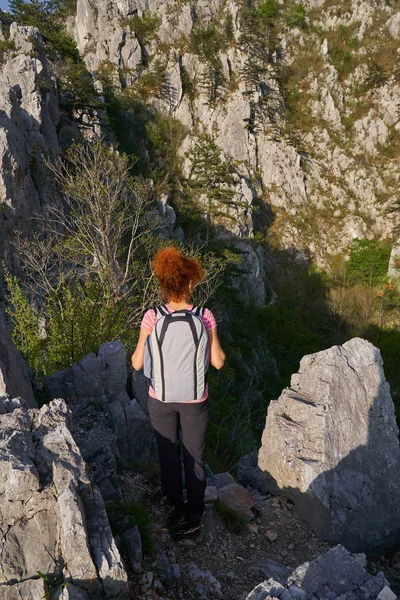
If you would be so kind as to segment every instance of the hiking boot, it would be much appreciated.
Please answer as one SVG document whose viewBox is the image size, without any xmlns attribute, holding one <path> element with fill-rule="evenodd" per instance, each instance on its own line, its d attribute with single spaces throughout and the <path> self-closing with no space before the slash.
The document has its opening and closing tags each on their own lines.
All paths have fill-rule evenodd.
<svg viewBox="0 0 400 600">
<path fill-rule="evenodd" d="M 200 533 L 201 520 L 201 516 L 193 515 L 187 515 L 181 528 L 177 528 L 172 537 L 177 540 L 182 540 L 197 537 Z"/>
<path fill-rule="evenodd" d="M 186 531 L 186 519 L 182 511 L 177 510 L 179 509 L 173 508 L 170 512 L 168 516 L 166 526 L 170 535 L 174 538 L 182 534 Z"/>
<path fill-rule="evenodd" d="M 186 519 L 186 533 L 185 537 L 196 537 L 200 534 L 201 520 L 201 516 L 195 515 L 188 515 Z"/>
</svg>

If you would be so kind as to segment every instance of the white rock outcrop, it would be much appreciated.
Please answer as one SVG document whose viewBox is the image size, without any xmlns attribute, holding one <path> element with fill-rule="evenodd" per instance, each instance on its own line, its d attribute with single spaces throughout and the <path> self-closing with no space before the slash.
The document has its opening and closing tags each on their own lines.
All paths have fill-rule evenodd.
<svg viewBox="0 0 400 600">
<path fill-rule="evenodd" d="M 297 510 L 320 538 L 342 544 L 351 551 L 377 553 L 394 546 L 400 542 L 400 448 L 393 404 L 383 370 L 383 364 L 379 350 L 365 340 L 355 338 L 342 345 L 303 358 L 298 373 L 292 376 L 290 388 L 284 390 L 278 399 L 270 403 L 257 464 L 264 473 L 267 490 L 288 496 L 295 502 Z"/>
<path fill-rule="evenodd" d="M 393 244 L 392 248 L 389 262 L 388 275 L 391 278 L 395 280 L 400 278 L 400 239 Z"/>
<path fill-rule="evenodd" d="M 127 592 L 127 575 L 112 535 L 100 491 L 87 474 L 87 469 L 69 429 L 69 412 L 64 400 L 56 400 L 40 409 L 27 410 L 22 400 L 12 412 L 0 415 L 0 495 L 2 499 L 0 518 L 0 532 L 2 539 L 0 554 L 0 596 L 7 599 L 18 598 L 42 598 L 43 582 L 36 581 L 39 570 L 50 578 L 57 575 L 59 583 L 59 597 L 64 598 L 61 581 L 70 584 L 71 597 L 86 600 L 94 595 L 99 598 L 104 594 L 117 599 Z"/>
<path fill-rule="evenodd" d="M 13 266 L 13 258 L 10 249 L 9 242 L 14 238 L 16 228 L 21 232 L 28 232 L 32 230 L 32 217 L 42 209 L 49 199 L 55 200 L 55 183 L 44 163 L 43 157 L 54 158 L 58 150 L 57 126 L 59 121 L 58 100 L 55 81 L 50 74 L 41 36 L 37 28 L 20 26 L 14 23 L 10 26 L 10 41 L 14 43 L 16 49 L 4 56 L 0 65 L 0 255 L 9 266 Z"/>
</svg>

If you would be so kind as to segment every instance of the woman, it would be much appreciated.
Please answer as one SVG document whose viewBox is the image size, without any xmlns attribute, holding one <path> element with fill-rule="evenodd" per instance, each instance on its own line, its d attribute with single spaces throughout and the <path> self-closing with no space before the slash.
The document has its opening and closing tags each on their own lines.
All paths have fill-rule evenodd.
<svg viewBox="0 0 400 600">
<path fill-rule="evenodd" d="M 201 517 L 204 511 L 204 494 L 206 486 L 205 466 L 203 458 L 206 432 L 209 415 L 208 388 L 206 384 L 200 398 L 189 397 L 184 401 L 175 402 L 170 400 L 164 403 L 158 396 L 150 385 L 148 403 L 149 413 L 157 440 L 160 464 L 162 488 L 171 508 L 169 523 L 169 530 L 172 536 L 176 538 L 199 533 Z M 167 302 L 163 310 L 167 316 L 179 311 L 185 316 L 192 315 L 193 306 L 190 301 L 194 285 L 204 279 L 204 272 L 198 259 L 185 257 L 176 247 L 168 247 L 157 252 L 152 265 L 159 282 L 162 293 Z M 215 318 L 209 309 L 204 309 L 199 317 L 203 324 L 208 338 L 209 360 L 214 367 L 219 369 L 224 365 L 225 355 L 218 338 Z M 151 309 L 145 314 L 141 324 L 140 334 L 137 346 L 132 356 L 132 367 L 137 370 L 142 369 L 144 364 L 146 341 L 153 331 L 161 315 L 158 311 Z M 183 500 L 182 472 L 180 457 L 179 430 L 182 436 L 187 502 L 186 507 Z M 179 386 L 179 377 L 175 384 Z"/>
</svg>

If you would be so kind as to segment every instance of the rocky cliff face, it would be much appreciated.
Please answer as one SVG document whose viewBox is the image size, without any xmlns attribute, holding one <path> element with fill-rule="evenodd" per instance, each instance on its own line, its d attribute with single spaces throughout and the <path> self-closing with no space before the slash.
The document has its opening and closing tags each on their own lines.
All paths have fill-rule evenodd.
<svg viewBox="0 0 400 600">
<path fill-rule="evenodd" d="M 250 214 L 257 197 L 268 203 L 276 215 L 270 242 L 304 256 L 309 254 L 321 265 L 327 265 L 329 255 L 345 249 L 354 237 L 391 237 L 395 219 L 385 212 L 395 198 L 399 177 L 397 157 L 397 135 L 400 127 L 398 69 L 396 50 L 399 44 L 398 15 L 386 2 L 348 2 L 344 5 L 330 1 L 305 3 L 303 12 L 295 18 L 283 5 L 264 27 L 264 40 L 257 30 L 252 31 L 258 10 L 246 12 L 244 3 L 229 1 L 166 2 L 150 1 L 98 2 L 94 0 L 78 0 L 76 18 L 69 23 L 88 68 L 95 73 L 106 64 L 111 67 L 115 81 L 122 87 L 135 89 L 148 83 L 149 73 L 164 73 L 160 88 L 149 91 L 146 103 L 181 121 L 192 133 L 196 127 L 211 134 L 235 170 L 244 191 L 238 189 L 236 217 L 232 231 L 239 236 L 252 235 L 253 226 Z M 140 23 L 147 23 L 147 30 L 139 29 Z M 188 138 L 182 151 L 192 144 Z M 243 210 L 244 199 L 249 209 Z"/>
<path fill-rule="evenodd" d="M 76 14 L 66 23 L 90 72 L 101 79 L 106 69 L 116 89 L 138 95 L 147 107 L 177 119 L 189 132 L 179 151 L 183 157 L 192 145 L 195 132 L 210 133 L 236 174 L 235 195 L 222 226 L 241 240 L 239 250 L 248 255 L 251 272 L 246 291 L 261 306 L 265 301 L 265 282 L 256 275 L 265 272 L 264 256 L 245 240 L 265 236 L 265 225 L 260 225 L 259 214 L 267 204 L 274 217 L 267 238 L 271 247 L 288 250 L 300 258 L 312 257 L 319 266 L 328 266 L 331 255 L 345 251 L 354 237 L 390 238 L 398 217 L 386 212 L 395 199 L 399 178 L 398 160 L 399 96 L 397 49 L 399 45 L 398 16 L 394 8 L 379 0 L 372 3 L 347 2 L 344 7 L 330 0 L 321 3 L 305 2 L 303 13 L 293 18 L 293 7 L 280 6 L 276 15 L 262 23 L 257 3 L 203 0 L 195 2 L 128 0 L 106 3 L 95 0 L 78 0 Z M 4 124 L 1 143 L 2 169 L 0 221 L 4 240 L 12 239 L 15 228 L 30 230 L 29 220 L 54 194 L 54 184 L 43 163 L 43 156 L 54 157 L 60 146 L 78 132 L 59 112 L 56 80 L 51 74 L 38 31 L 12 25 L 9 37 L 15 48 L 4 55 L 0 70 Z M 8 243 L 3 241 L 5 260 L 12 264 Z M 188 175 L 190 163 L 187 159 L 183 168 Z"/>
<path fill-rule="evenodd" d="M 54 159 L 59 149 L 57 129 L 60 117 L 55 81 L 50 74 L 41 36 L 36 28 L 19 26 L 13 22 L 11 26 L 9 39 L 11 48 L 0 63 L 0 253 L 10 267 L 15 267 L 14 256 L 10 246 L 16 231 L 29 232 L 34 229 L 33 216 L 40 212 L 49 199 L 55 200 L 55 185 L 44 164 L 44 158 Z"/>
</svg>

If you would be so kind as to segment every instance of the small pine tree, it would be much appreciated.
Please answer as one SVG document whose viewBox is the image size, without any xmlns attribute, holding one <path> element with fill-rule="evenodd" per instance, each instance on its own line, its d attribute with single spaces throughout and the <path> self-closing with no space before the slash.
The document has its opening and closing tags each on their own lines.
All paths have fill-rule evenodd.
<svg viewBox="0 0 400 600">
<path fill-rule="evenodd" d="M 199 196 L 203 195 L 207 198 L 206 211 L 206 240 L 205 244 L 208 248 L 211 225 L 216 216 L 226 216 L 226 208 L 233 204 L 233 199 L 235 192 L 231 188 L 235 183 L 229 164 L 221 158 L 221 152 L 211 136 L 207 134 L 202 134 L 198 138 L 192 151 L 189 155 L 192 165 L 192 172 L 188 183 L 191 189 L 195 191 Z"/>
</svg>

